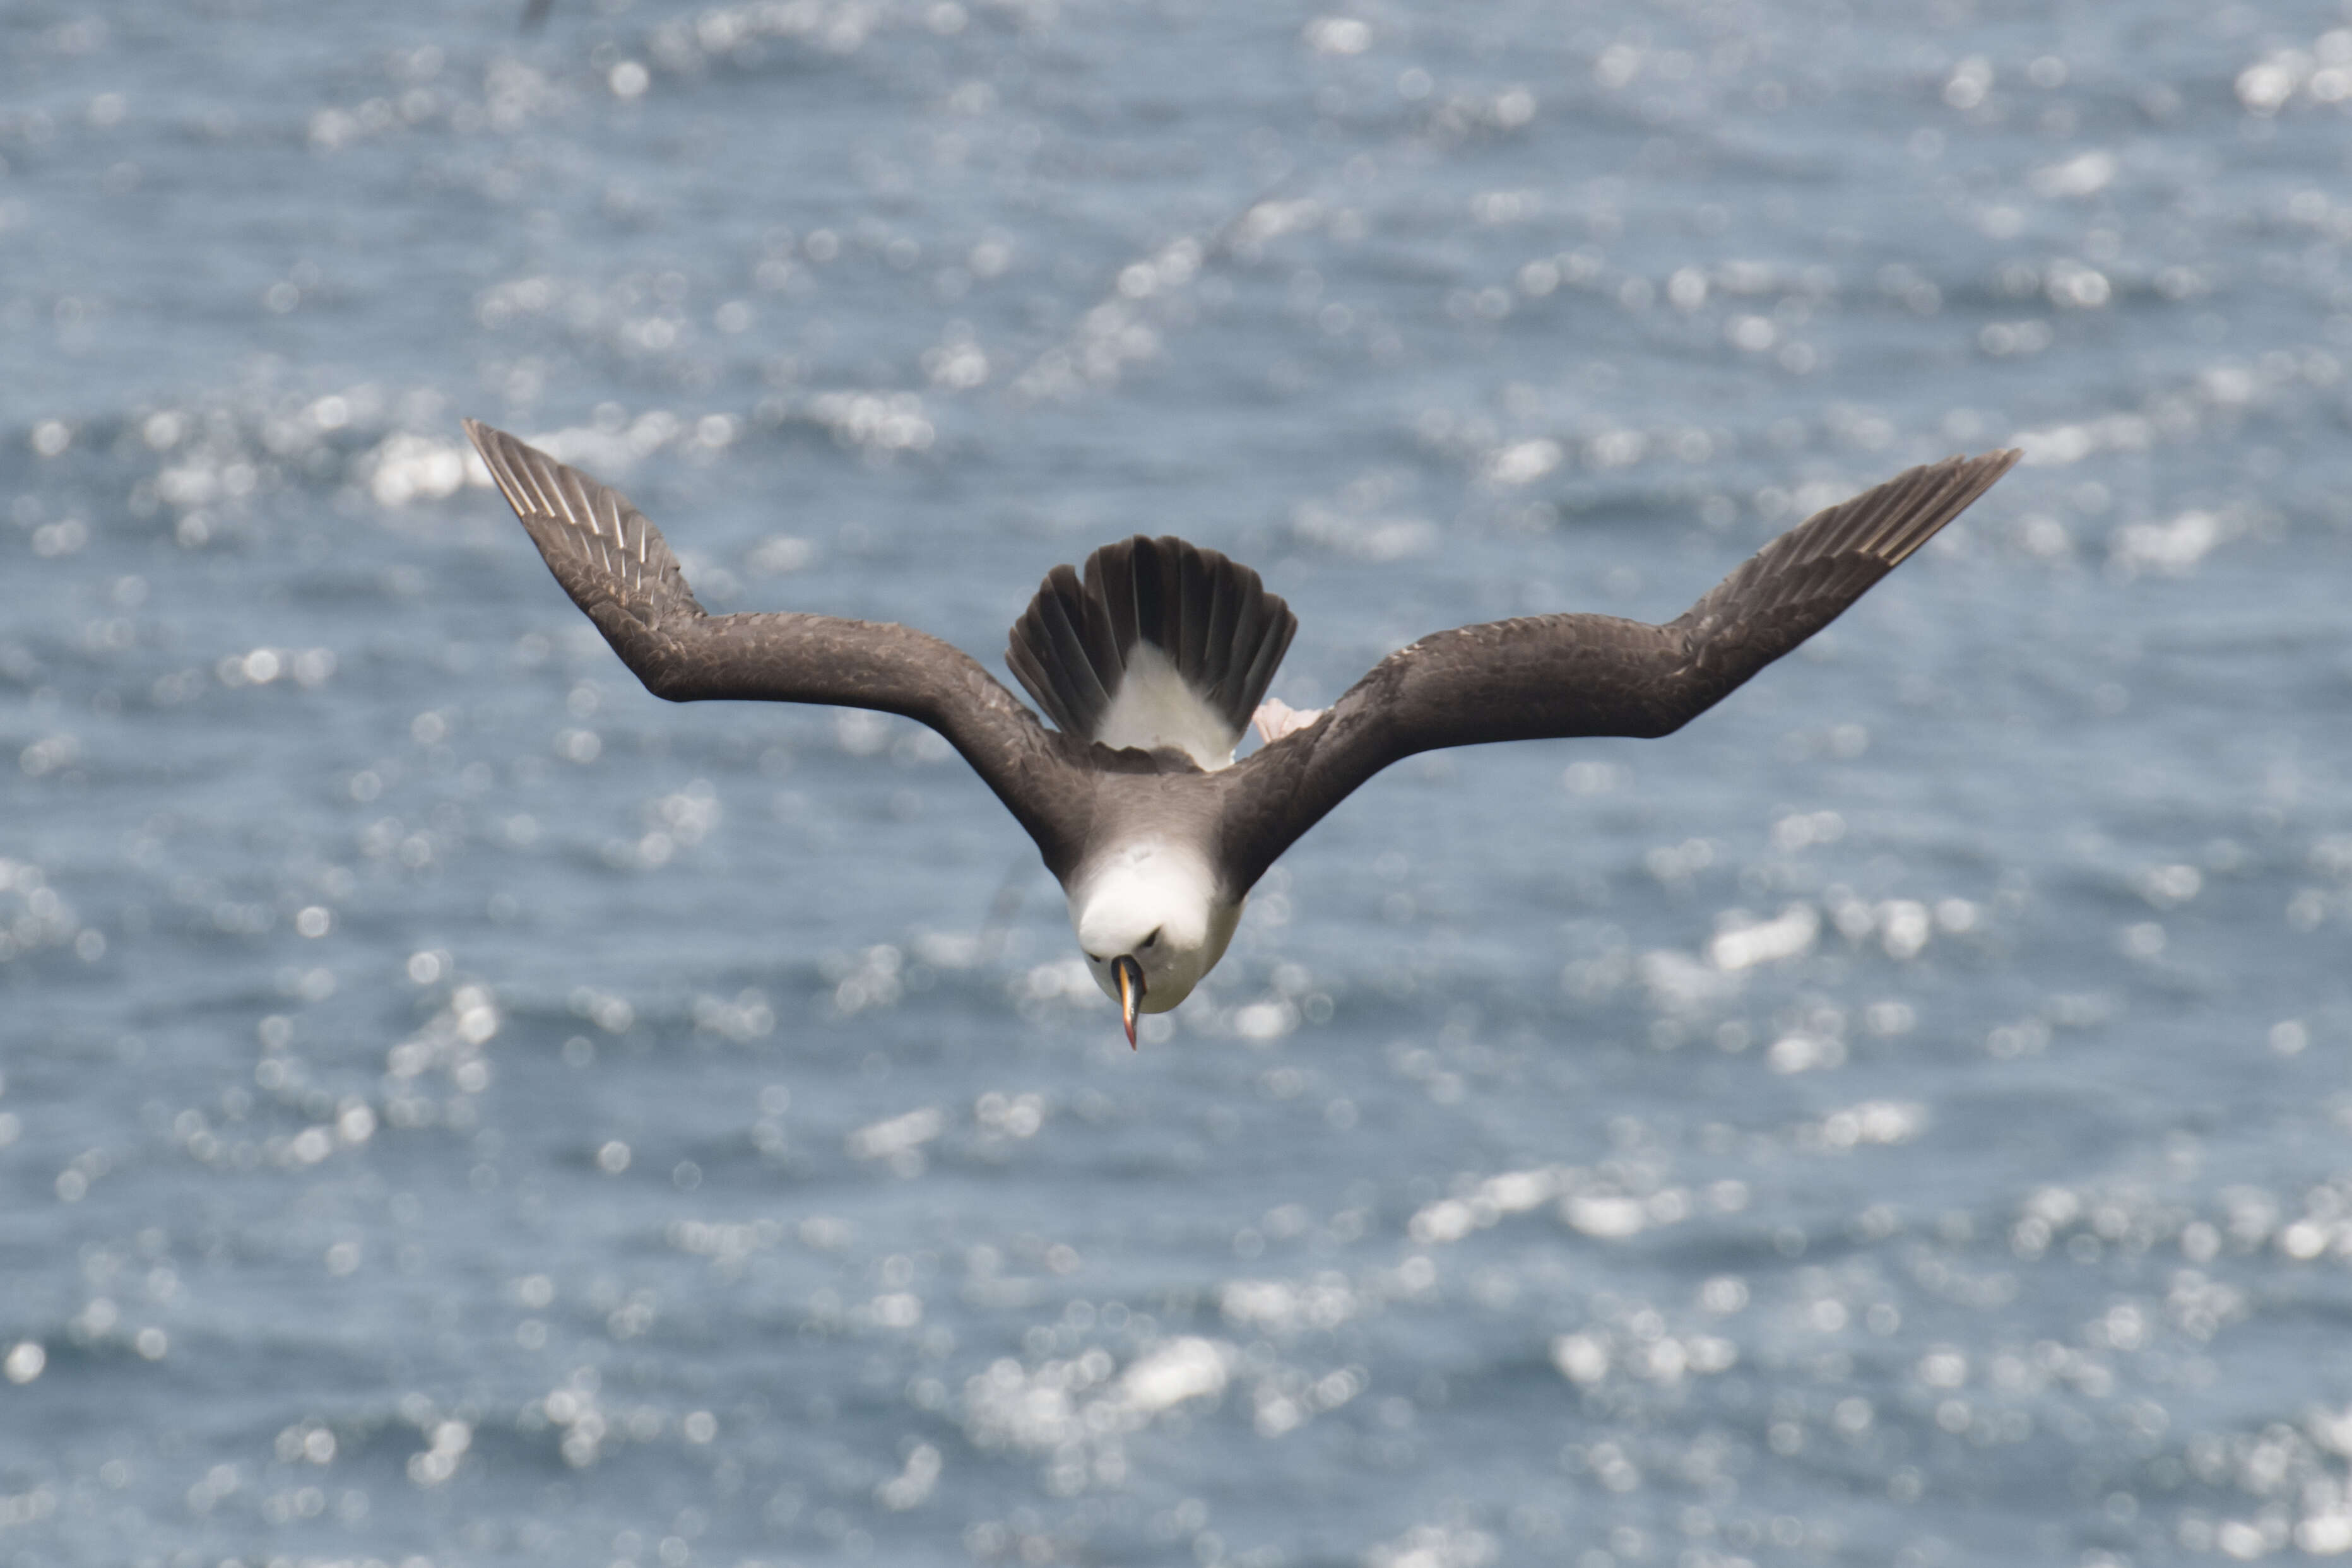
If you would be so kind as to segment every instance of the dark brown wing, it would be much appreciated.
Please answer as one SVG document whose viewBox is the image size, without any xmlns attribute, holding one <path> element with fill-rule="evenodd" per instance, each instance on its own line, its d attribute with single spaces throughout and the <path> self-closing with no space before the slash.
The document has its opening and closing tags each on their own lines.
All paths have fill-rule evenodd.
<svg viewBox="0 0 2352 1568">
<path fill-rule="evenodd" d="M 728 699 L 800 702 L 875 709 L 912 718 L 937 730 L 955 747 L 1036 841 L 1050 870 L 1063 876 L 1075 862 L 1091 801 L 1091 784 L 1055 737 L 976 662 L 940 640 L 900 625 L 788 612 L 709 616 L 695 600 L 660 532 L 622 495 L 504 433 L 468 419 L 464 427 L 561 585 L 651 692 L 674 702 Z"/>
<path fill-rule="evenodd" d="M 1813 517 L 1769 543 L 1671 624 L 1658 626 L 1599 615 L 1560 614 L 1468 626 L 1427 637 L 1382 661 L 1316 722 L 1266 747 L 1218 778 L 1223 790 L 1222 860 L 1244 892 L 1289 844 L 1380 769 L 1413 754 L 1443 747 L 1519 739 L 1603 736 L 1654 737 L 1673 732 L 1820 630 L 1972 503 L 2019 459 L 2009 450 L 1922 466 Z"/>
</svg>

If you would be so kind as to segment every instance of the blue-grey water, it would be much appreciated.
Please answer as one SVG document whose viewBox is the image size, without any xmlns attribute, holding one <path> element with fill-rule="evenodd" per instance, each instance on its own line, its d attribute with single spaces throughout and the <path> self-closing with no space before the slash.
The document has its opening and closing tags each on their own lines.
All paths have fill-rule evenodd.
<svg viewBox="0 0 2352 1568">
<path fill-rule="evenodd" d="M 2352 1549 L 2352 9 L 2333 4 L 1214 5 L 1061 0 L 562 0 L 528 34 L 520 0 L 167 5 L 4 0 L 0 58 L 0 1563 L 1184 1564 L 1203 1568 L 2176 1563 Z M 1374 782 L 1285 858 L 1210 985 L 1128 1051 L 1029 843 L 941 743 L 896 719 L 648 697 L 562 596 L 457 435 L 464 413 L 513 429 L 625 487 L 667 530 L 707 603 L 905 619 L 992 661 L 1044 570 L 1131 531 L 1176 531 L 1255 565 L 1302 621 L 1276 695 L 1312 706 L 1412 636 L 1469 621 L 1575 606 L 1665 620 L 1782 527 L 1917 460 L 2016 444 L 2025 465 L 1830 632 L 1673 739 L 1496 747 L 1419 759 Z"/>
</svg>

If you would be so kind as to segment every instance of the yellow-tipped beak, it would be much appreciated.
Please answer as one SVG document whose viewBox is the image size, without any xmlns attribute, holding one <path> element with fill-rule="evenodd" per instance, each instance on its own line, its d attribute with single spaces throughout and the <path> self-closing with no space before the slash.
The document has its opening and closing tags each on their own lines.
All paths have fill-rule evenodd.
<svg viewBox="0 0 2352 1568">
<path fill-rule="evenodd" d="M 1139 1008 L 1147 989 L 1140 966 L 1132 956 L 1122 956 L 1114 961 L 1114 973 L 1117 978 L 1124 1028 L 1132 1050 L 1137 1047 L 1136 1020 Z"/>
</svg>

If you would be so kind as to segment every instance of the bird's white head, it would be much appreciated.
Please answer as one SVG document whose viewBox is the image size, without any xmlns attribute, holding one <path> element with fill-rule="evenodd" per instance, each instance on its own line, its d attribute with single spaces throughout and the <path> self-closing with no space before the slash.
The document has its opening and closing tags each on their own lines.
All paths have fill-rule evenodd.
<svg viewBox="0 0 2352 1568">
<path fill-rule="evenodd" d="M 1199 857 L 1159 841 L 1129 844 L 1088 865 L 1068 893 L 1073 926 L 1096 981 L 1120 1009 L 1132 1044 L 1136 1014 L 1165 1012 L 1181 1002 L 1224 954 L 1241 912 L 1242 903 L 1219 900 L 1214 875 Z"/>
</svg>

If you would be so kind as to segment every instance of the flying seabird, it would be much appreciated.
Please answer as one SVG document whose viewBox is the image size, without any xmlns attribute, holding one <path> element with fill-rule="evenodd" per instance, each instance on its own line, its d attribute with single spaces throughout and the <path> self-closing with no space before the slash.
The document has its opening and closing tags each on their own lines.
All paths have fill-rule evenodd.
<svg viewBox="0 0 2352 1568">
<path fill-rule="evenodd" d="M 674 701 L 757 699 L 868 708 L 915 719 L 943 735 L 1025 829 L 1065 891 L 1080 948 L 1134 1043 L 1136 1015 L 1171 1009 L 1223 956 L 1251 888 L 1286 848 L 1372 775 L 1409 756 L 1442 747 L 1556 737 L 1662 737 L 1677 729 L 1820 630 L 1969 507 L 2020 458 L 2013 450 L 1922 465 L 1811 517 L 1765 546 L 1675 621 L 1660 626 L 1583 612 L 1528 617 L 1442 631 L 1387 656 L 1328 709 L 1299 713 L 1265 696 L 1297 622 L 1252 570 L 1176 538 L 1134 538 L 1097 549 L 1080 570 L 1055 566 L 1012 630 L 1006 664 L 1055 727 L 1049 728 L 973 658 L 906 626 L 796 612 L 708 614 L 694 598 L 661 534 L 624 496 L 514 437 L 468 419 L 464 427 L 559 582 L 652 694 Z M 1235 747 L 1254 721 L 1266 743 L 1236 762 Z"/>
</svg>

